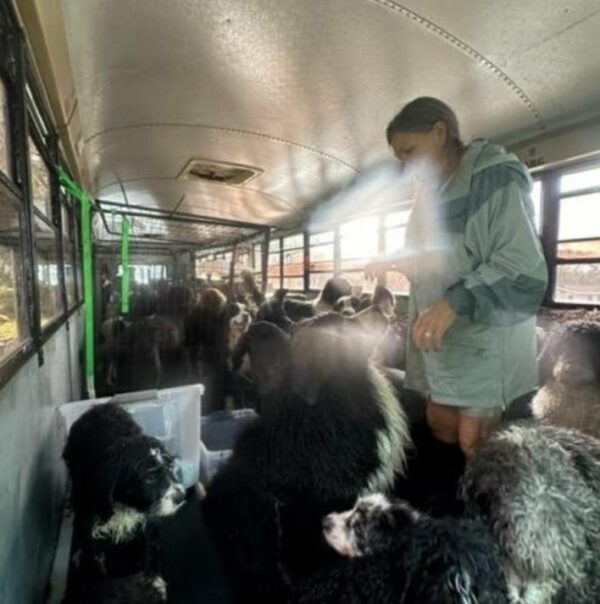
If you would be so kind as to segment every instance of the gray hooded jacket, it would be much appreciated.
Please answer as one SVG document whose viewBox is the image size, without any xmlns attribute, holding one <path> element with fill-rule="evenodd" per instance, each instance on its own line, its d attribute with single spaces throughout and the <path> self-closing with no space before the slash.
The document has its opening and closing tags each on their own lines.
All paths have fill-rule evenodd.
<svg viewBox="0 0 600 604">
<path fill-rule="evenodd" d="M 446 334 L 439 351 L 422 353 L 410 342 L 407 359 L 407 387 L 417 390 L 438 403 L 455 406 L 482 408 L 503 407 L 512 400 L 534 389 L 537 383 L 535 317 L 547 285 L 547 268 L 534 224 L 534 213 L 530 195 L 531 180 L 525 166 L 512 154 L 483 140 L 475 140 L 467 149 L 454 176 L 442 190 L 433 210 L 424 203 L 416 202 L 407 227 L 407 247 L 419 252 L 407 271 L 411 287 L 409 308 L 411 325 L 420 313 L 442 297 L 446 298 L 457 312 L 457 319 Z"/>
</svg>

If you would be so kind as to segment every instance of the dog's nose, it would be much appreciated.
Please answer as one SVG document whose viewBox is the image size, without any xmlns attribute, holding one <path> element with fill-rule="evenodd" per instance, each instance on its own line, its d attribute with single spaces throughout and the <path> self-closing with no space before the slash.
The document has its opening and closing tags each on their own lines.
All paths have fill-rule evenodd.
<svg viewBox="0 0 600 604">
<path fill-rule="evenodd" d="M 331 516 L 327 516 L 323 519 L 322 523 L 324 531 L 328 531 L 332 529 L 334 524 L 334 520 Z"/>
<path fill-rule="evenodd" d="M 176 487 L 176 488 L 172 498 L 174 503 L 178 505 L 184 502 L 186 498 L 186 494 L 184 489 L 180 486 Z"/>
</svg>

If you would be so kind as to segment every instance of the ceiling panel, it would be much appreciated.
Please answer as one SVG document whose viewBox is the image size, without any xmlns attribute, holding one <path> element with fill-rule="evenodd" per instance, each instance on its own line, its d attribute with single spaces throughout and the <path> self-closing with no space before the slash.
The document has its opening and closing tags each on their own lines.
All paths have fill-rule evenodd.
<svg viewBox="0 0 600 604">
<path fill-rule="evenodd" d="M 388 154 L 383 133 L 390 118 L 404 103 L 419 95 L 438 95 L 456 109 L 466 139 L 479 135 L 509 141 L 534 135 L 544 127 L 594 111 L 600 106 L 599 11 L 597 0 L 571 2 L 471 0 L 450 3 L 438 0 L 301 0 L 62 0 L 85 143 L 85 152 L 97 194 L 123 202 L 122 184 L 130 203 L 172 208 L 183 197 L 188 208 L 211 215 L 277 223 L 351 182 Z M 216 187 L 176 180 L 181 168 L 193 157 L 253 165 L 265 171 L 245 187 Z"/>
</svg>

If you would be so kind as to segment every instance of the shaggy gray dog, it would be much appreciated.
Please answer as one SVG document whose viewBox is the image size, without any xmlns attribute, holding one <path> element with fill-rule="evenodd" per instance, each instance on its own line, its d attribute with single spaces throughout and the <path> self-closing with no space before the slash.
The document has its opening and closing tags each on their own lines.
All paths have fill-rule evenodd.
<svg viewBox="0 0 600 604">
<path fill-rule="evenodd" d="M 549 426 L 536 426 L 528 424 L 515 424 L 492 435 L 468 465 L 463 479 L 462 494 L 470 510 L 483 518 L 499 540 L 505 559 L 505 568 L 511 600 L 514 604 L 597 604 L 600 600 L 600 461 L 600 442 L 577 431 Z"/>
<path fill-rule="evenodd" d="M 532 411 L 535 418 L 544 423 L 578 429 L 595 437 L 600 438 L 600 324 L 588 321 L 573 321 L 560 326 L 552 332 L 545 344 L 539 360 L 541 387 L 532 402 Z"/>
</svg>

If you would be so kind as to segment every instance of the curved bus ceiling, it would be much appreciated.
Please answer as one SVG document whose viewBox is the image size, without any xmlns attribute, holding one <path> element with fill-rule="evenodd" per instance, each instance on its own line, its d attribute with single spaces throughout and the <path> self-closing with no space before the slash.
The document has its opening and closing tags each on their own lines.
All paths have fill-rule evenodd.
<svg viewBox="0 0 600 604">
<path fill-rule="evenodd" d="M 600 6 L 597 1 L 498 0 L 222 0 L 61 0 L 62 9 L 81 130 L 79 149 L 89 171 L 91 192 L 104 200 L 186 212 L 215 217 L 270 224 L 284 223 L 300 211 L 348 185 L 389 155 L 383 132 L 390 118 L 405 103 L 418 95 L 440 96 L 457 111 L 465 140 L 480 135 L 508 144 L 535 139 L 552 129 L 600 114 Z M 262 171 L 244 187 L 179 179 L 178 175 L 193 157 L 258 167 Z"/>
</svg>

